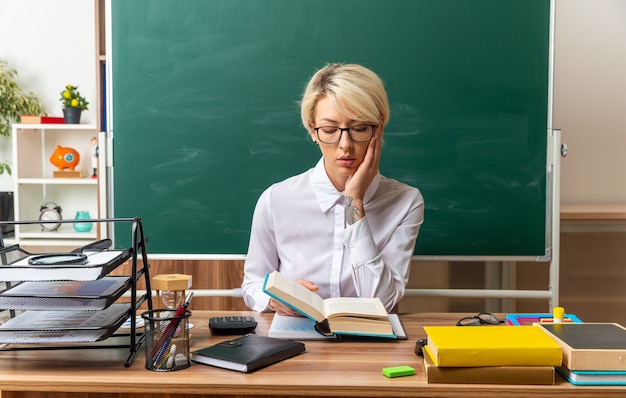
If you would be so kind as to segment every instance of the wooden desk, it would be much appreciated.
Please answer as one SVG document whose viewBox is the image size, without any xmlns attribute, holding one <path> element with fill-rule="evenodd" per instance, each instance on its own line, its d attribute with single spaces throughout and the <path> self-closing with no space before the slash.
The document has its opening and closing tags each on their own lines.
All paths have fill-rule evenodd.
<svg viewBox="0 0 626 398">
<path fill-rule="evenodd" d="M 144 353 L 140 353 L 130 368 L 124 368 L 123 363 L 128 351 L 121 349 L 34 351 L 13 351 L 0 353 L 0 387 L 2 398 L 37 397 L 74 398 L 78 397 L 101 398 L 114 396 L 123 398 L 163 397 L 172 398 L 188 397 L 200 394 L 208 396 L 314 396 L 413 397 L 418 396 L 441 397 L 469 396 L 528 397 L 553 397 L 557 394 L 568 397 L 598 395 L 605 396 L 626 395 L 626 387 L 575 387 L 558 376 L 556 386 L 544 386 L 426 384 L 421 359 L 413 353 L 415 339 L 425 336 L 422 325 L 453 324 L 465 314 L 423 314 L 403 315 L 402 319 L 411 339 L 405 341 L 383 342 L 305 342 L 307 351 L 300 355 L 249 374 L 245 374 L 193 363 L 189 369 L 172 372 L 157 372 L 144 369 Z M 195 311 L 191 317 L 193 340 L 192 349 L 204 347 L 225 339 L 224 337 L 212 337 L 206 326 L 208 318 L 213 315 L 238 314 L 242 312 L 223 312 Z M 416 369 L 417 375 L 390 379 L 382 375 L 381 368 L 408 364 Z M 266 335 L 271 319 L 270 314 L 245 313 L 254 315 L 259 323 L 257 333 Z"/>
</svg>

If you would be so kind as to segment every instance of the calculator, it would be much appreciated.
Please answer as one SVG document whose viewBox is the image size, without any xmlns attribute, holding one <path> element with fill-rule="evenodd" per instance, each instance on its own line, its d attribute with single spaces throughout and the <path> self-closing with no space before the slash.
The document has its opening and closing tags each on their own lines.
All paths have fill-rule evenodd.
<svg viewBox="0 0 626 398">
<path fill-rule="evenodd" d="M 257 323 L 253 317 L 249 316 L 223 316 L 219 317 L 211 317 L 209 320 L 209 327 L 213 335 L 214 334 L 241 335 L 253 332 L 256 329 Z"/>
</svg>

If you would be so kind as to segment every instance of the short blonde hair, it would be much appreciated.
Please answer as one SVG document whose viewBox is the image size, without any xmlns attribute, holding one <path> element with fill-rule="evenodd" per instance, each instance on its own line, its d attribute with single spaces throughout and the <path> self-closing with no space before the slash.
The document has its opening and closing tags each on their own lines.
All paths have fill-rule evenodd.
<svg viewBox="0 0 626 398">
<path fill-rule="evenodd" d="M 302 123 L 308 132 L 311 128 L 310 124 L 315 118 L 316 105 L 321 98 L 329 98 L 334 107 L 344 115 L 354 120 L 386 125 L 389 119 L 390 113 L 387 95 L 382 81 L 379 76 L 368 68 L 355 64 L 328 64 L 316 72 L 307 84 L 300 103 Z"/>
</svg>

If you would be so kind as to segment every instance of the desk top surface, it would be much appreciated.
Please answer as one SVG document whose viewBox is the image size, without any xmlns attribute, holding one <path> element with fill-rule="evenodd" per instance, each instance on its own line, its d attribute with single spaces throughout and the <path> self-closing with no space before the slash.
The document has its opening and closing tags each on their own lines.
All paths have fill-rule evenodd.
<svg viewBox="0 0 626 398">
<path fill-rule="evenodd" d="M 0 390 L 4 392 L 30 391 L 51 392 L 81 392 L 159 394 L 180 394 L 330 396 L 413 396 L 426 393 L 430 396 L 461 396 L 467 393 L 500 396 L 551 396 L 558 392 L 570 396 L 596 394 L 625 394 L 626 387 L 575 387 L 557 375 L 555 386 L 536 386 L 428 384 L 425 380 L 421 357 L 414 354 L 415 339 L 426 337 L 423 325 L 451 325 L 466 314 L 417 313 L 400 315 L 410 339 L 403 341 L 345 341 L 340 343 L 324 341 L 305 341 L 306 352 L 300 355 L 249 374 L 245 374 L 194 363 L 187 369 L 171 372 L 156 372 L 145 369 L 144 345 L 130 368 L 125 368 L 123 364 L 129 353 L 128 348 L 65 350 L 19 350 L 0 352 Z M 192 311 L 192 350 L 202 348 L 230 338 L 227 336 L 211 336 L 207 326 L 209 316 L 246 314 L 254 316 L 258 322 L 257 333 L 266 336 L 273 315 L 248 312 L 230 312 Z M 382 368 L 407 364 L 415 369 L 417 375 L 390 379 L 381 374 Z"/>
<path fill-rule="evenodd" d="M 560 216 L 561 220 L 626 220 L 626 204 L 560 204 Z"/>
</svg>

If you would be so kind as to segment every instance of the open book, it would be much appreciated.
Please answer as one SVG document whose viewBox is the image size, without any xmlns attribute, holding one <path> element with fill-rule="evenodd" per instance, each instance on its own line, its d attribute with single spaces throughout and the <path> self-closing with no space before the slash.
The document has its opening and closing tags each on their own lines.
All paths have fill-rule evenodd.
<svg viewBox="0 0 626 398">
<path fill-rule="evenodd" d="M 308 289 L 297 282 L 286 277 L 277 271 L 267 274 L 264 284 L 264 292 L 282 303 L 287 305 L 316 322 L 316 330 L 324 335 L 344 334 L 396 338 L 387 312 L 379 298 L 336 297 L 324 299 L 316 293 Z"/>
<path fill-rule="evenodd" d="M 323 335 L 315 329 L 316 321 L 306 317 L 280 315 L 276 313 L 273 318 L 268 331 L 268 336 L 276 338 L 292 340 L 323 340 L 334 341 L 343 340 L 343 338 L 354 337 L 360 338 L 361 336 L 347 335 Z M 389 314 L 389 321 L 391 322 L 394 335 L 399 340 L 406 340 L 408 337 L 401 321 L 397 314 Z M 370 338 L 370 336 L 362 336 L 365 338 Z"/>
</svg>

